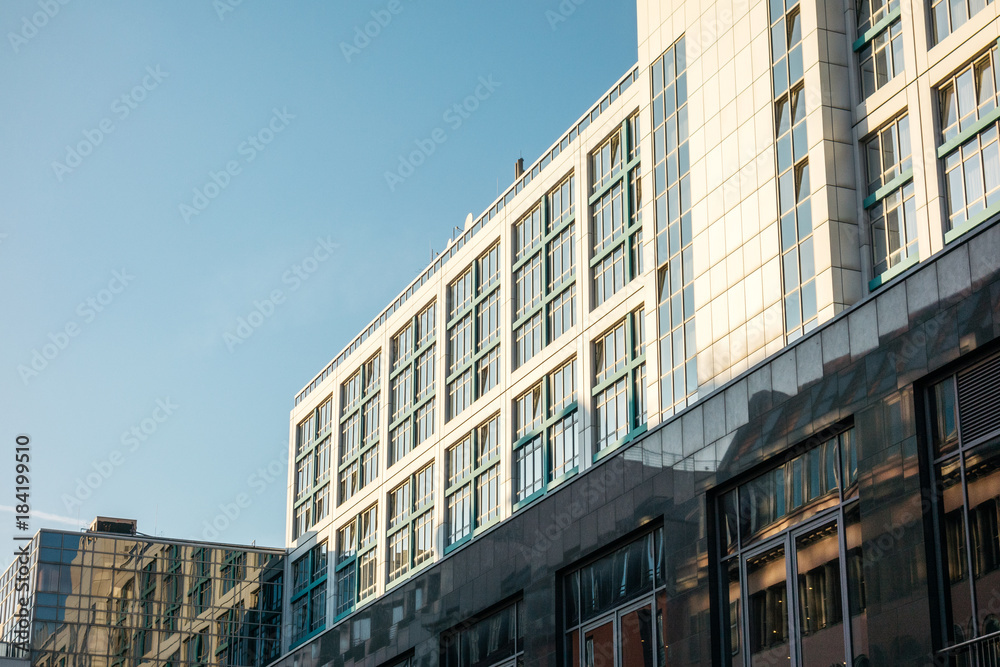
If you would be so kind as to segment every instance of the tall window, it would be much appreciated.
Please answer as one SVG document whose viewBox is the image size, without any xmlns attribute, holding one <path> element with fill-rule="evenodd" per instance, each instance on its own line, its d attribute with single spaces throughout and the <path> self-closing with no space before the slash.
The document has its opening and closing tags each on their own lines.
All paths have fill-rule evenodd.
<svg viewBox="0 0 1000 667">
<path fill-rule="evenodd" d="M 327 542 L 323 542 L 292 563 L 292 575 L 293 587 L 291 595 L 292 625 L 291 641 L 293 646 L 325 628 L 326 620 L 327 562 Z"/>
<path fill-rule="evenodd" d="M 433 560 L 434 554 L 434 526 L 433 521 L 434 507 L 435 465 L 431 463 L 419 470 L 408 479 L 389 493 L 387 503 L 387 583 L 391 584 L 423 564 Z"/>
<path fill-rule="evenodd" d="M 596 376 L 592 393 L 594 398 L 596 439 L 594 453 L 595 459 L 646 431 L 647 417 L 646 411 L 645 378 L 644 311 L 640 309 L 630 314 L 609 331 L 598 338 L 593 344 Z"/>
<path fill-rule="evenodd" d="M 942 144 L 938 150 L 938 157 L 944 160 L 948 207 L 948 228 L 945 235 L 946 241 L 950 241 L 1000 210 L 1000 149 L 997 144 L 1000 130 L 1000 110 L 998 106 L 998 89 L 1000 85 L 1000 74 L 997 67 L 997 46 L 988 51 L 939 87 L 939 96 Z"/>
<path fill-rule="evenodd" d="M 939 42 L 966 23 L 967 20 L 975 15 L 994 0 L 931 0 L 931 11 L 935 41 Z"/>
<path fill-rule="evenodd" d="M 934 525 L 938 558 L 937 576 L 942 597 L 944 645 L 948 647 L 973 640 L 973 644 L 946 651 L 956 664 L 989 664 L 988 656 L 997 656 L 1000 646 L 1000 614 L 996 612 L 995 597 L 1000 571 L 1000 415 L 996 408 L 996 384 L 1000 374 L 1000 357 L 994 357 L 949 377 L 929 388 L 927 395 L 931 432 L 930 436 L 936 506 Z"/>
<path fill-rule="evenodd" d="M 664 416 L 669 416 L 697 398 L 697 351 L 696 347 L 692 218 L 691 209 L 685 38 L 681 37 L 651 67 L 654 165 L 658 315 L 660 362 L 660 403 Z"/>
<path fill-rule="evenodd" d="M 357 604 L 375 595 L 377 584 L 376 576 L 377 568 L 376 550 L 378 530 L 377 504 L 369 507 L 347 523 L 338 529 L 336 539 L 337 559 L 335 569 L 336 584 L 335 599 L 336 615 L 338 619 L 353 610 Z"/>
<path fill-rule="evenodd" d="M 393 465 L 434 433 L 435 425 L 435 330 L 436 304 L 432 303 L 422 311 L 398 333 L 392 339 L 392 368 L 390 373 L 389 466 Z"/>
<path fill-rule="evenodd" d="M 818 324 L 808 154 L 800 9 L 798 0 L 790 0 L 786 3 L 770 2 L 772 74 L 774 101 L 780 225 L 779 229 L 782 257 L 782 273 L 786 337 L 789 342 L 814 328 Z"/>
<path fill-rule="evenodd" d="M 447 390 L 448 396 L 446 419 L 450 420 L 459 414 L 475 400 L 497 386 L 500 376 L 500 247 L 498 241 L 448 286 L 448 313 Z"/>
<path fill-rule="evenodd" d="M 342 386 L 342 407 L 340 425 L 341 433 L 338 472 L 339 503 L 344 503 L 377 477 L 380 413 L 381 354 L 376 354 L 359 368 Z"/>
<path fill-rule="evenodd" d="M 868 644 L 865 573 L 858 497 L 857 447 L 852 429 L 816 444 L 779 465 L 740 484 L 719 498 L 719 571 L 721 583 L 723 665 L 746 666 L 765 664 L 847 664 L 850 655 L 857 664 L 868 664 L 870 653 Z M 790 633 L 800 638 L 790 643 Z"/>
<path fill-rule="evenodd" d="M 332 397 L 327 397 L 296 426 L 295 489 L 293 511 L 293 540 L 306 532 L 313 525 L 328 515 L 329 509 L 330 454 L 333 440 L 332 431 L 333 401 Z"/>
<path fill-rule="evenodd" d="M 515 426 L 513 452 L 512 496 L 515 506 L 539 495 L 552 485 L 575 473 L 578 469 L 580 455 L 577 436 L 578 408 L 576 378 L 576 362 L 574 358 L 551 373 L 514 401 L 514 420 Z"/>
<path fill-rule="evenodd" d="M 461 440 L 447 449 L 446 458 L 446 496 L 447 514 L 446 549 L 471 538 L 475 530 L 491 523 L 500 517 L 500 415 L 496 414 Z"/>
<path fill-rule="evenodd" d="M 444 667 L 514 667 L 523 663 L 524 638 L 525 634 L 523 604 L 519 601 L 489 615 L 465 620 L 459 627 L 444 634 L 441 641 L 441 655 L 440 664 Z"/>
<path fill-rule="evenodd" d="M 917 240 L 915 202 L 908 116 L 903 115 L 881 128 L 864 144 L 867 165 L 868 183 L 868 196 L 864 201 L 870 224 L 874 276 L 880 277 L 893 267 L 900 266 L 906 260 L 917 256 Z M 874 287 L 881 283 L 880 279 L 872 282 Z"/>
<path fill-rule="evenodd" d="M 556 339 L 576 324 L 576 270 L 575 179 L 572 173 L 544 197 L 541 202 L 514 225 L 513 301 L 514 367 L 519 367 L 539 353 L 544 346 Z"/>
<path fill-rule="evenodd" d="M 858 0 L 858 39 L 853 46 L 858 55 L 861 76 L 862 92 L 865 98 L 881 88 L 893 78 L 902 72 L 904 68 L 901 10 L 898 0 Z M 772 42 L 778 39 L 772 31 Z M 800 26 L 796 23 L 793 28 L 801 30 Z"/>
<path fill-rule="evenodd" d="M 659 665 L 674 664 L 667 661 L 667 600 L 665 586 L 663 529 L 659 528 L 567 574 L 564 580 L 564 633 L 566 664 L 572 667 Z M 674 618 L 671 623 L 678 626 L 688 619 Z"/>
<path fill-rule="evenodd" d="M 623 121 L 619 128 L 590 154 L 590 189 L 591 233 L 592 243 L 590 263 L 594 297 L 592 307 L 598 307 L 641 273 L 641 197 L 640 168 L 638 143 L 640 138 L 638 113 Z"/>
</svg>

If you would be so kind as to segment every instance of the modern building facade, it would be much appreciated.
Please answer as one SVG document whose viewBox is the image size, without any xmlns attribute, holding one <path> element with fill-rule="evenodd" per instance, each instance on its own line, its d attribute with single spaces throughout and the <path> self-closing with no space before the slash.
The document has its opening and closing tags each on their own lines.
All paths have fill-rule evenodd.
<svg viewBox="0 0 1000 667">
<path fill-rule="evenodd" d="M 638 63 L 532 165 L 296 397 L 290 421 L 288 513 L 289 577 L 283 665 L 869 665 L 994 664 L 1000 627 L 997 447 L 1000 319 L 1000 97 L 998 4 L 981 0 L 638 0 Z"/>
<path fill-rule="evenodd" d="M 9 646 L 25 645 L 31 667 L 182 667 L 186 666 L 261 667 L 279 657 L 285 550 L 161 539 L 136 534 L 134 521 L 98 518 L 88 532 L 71 532 L 43 529 L 22 546 L 27 557 L 17 559 L 0 579 L 0 617 L 4 622 L 1 641 Z M 18 632 L 23 617 L 30 626 L 30 639 Z"/>
</svg>

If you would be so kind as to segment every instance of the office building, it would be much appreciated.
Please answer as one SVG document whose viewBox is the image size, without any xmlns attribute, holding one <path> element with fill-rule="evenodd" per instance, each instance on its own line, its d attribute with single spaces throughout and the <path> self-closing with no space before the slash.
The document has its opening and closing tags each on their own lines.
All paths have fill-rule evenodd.
<svg viewBox="0 0 1000 667">
<path fill-rule="evenodd" d="M 287 665 L 856 665 L 994 664 L 1000 630 L 997 446 L 1000 312 L 999 4 L 982 0 L 637 0 L 638 62 L 459 236 L 296 397 L 290 420 L 288 515 Z M 330 553 L 328 568 L 316 570 L 317 553 Z"/>
<path fill-rule="evenodd" d="M 285 550 L 154 538 L 136 533 L 136 521 L 98 517 L 86 533 L 43 529 L 21 545 L 27 556 L 16 559 L 0 580 L 0 616 L 3 620 L 1 641 L 8 646 L 22 645 L 28 653 L 13 652 L 35 667 L 184 667 L 195 665 L 226 667 L 262 667 L 280 655 L 281 608 Z M 17 632 L 30 622 L 30 640 Z"/>
</svg>

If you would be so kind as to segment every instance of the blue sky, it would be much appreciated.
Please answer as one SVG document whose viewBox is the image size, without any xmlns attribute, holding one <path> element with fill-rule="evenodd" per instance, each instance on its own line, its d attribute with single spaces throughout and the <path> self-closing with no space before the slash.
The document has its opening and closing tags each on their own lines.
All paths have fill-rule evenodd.
<svg viewBox="0 0 1000 667">
<path fill-rule="evenodd" d="M 469 212 L 478 216 L 510 182 L 518 155 L 529 165 L 636 61 L 635 4 L 577 0 L 415 3 L 404 0 L 282 3 L 248 0 L 160 2 L 5 0 L 0 9 L 0 277 L 0 436 L 2 440 L 0 540 L 14 536 L 14 445 L 18 433 L 31 436 L 31 533 L 41 527 L 74 529 L 99 514 L 135 518 L 147 535 L 283 545 L 288 417 L 295 394 L 428 264 L 430 249 L 441 250 Z M 404 179 L 385 176 L 440 127 L 434 151 Z M 478 90 L 481 102 L 471 113 L 448 112 Z"/>
</svg>

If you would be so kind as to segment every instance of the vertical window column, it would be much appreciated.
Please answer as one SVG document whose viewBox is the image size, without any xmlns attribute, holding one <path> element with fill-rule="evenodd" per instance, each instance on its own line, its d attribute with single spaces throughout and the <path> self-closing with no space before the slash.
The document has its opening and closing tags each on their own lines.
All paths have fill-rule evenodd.
<svg viewBox="0 0 1000 667">
<path fill-rule="evenodd" d="M 336 588 L 335 611 L 337 620 L 354 610 L 356 604 L 373 596 L 376 591 L 377 508 L 377 504 L 371 506 L 340 528 L 337 532 L 337 560 L 335 568 Z"/>
<path fill-rule="evenodd" d="M 346 381 L 342 387 L 341 417 L 340 421 L 341 437 L 338 470 L 339 503 L 344 503 L 378 476 L 378 458 L 380 402 L 381 354 L 376 354 Z"/>
<path fill-rule="evenodd" d="M 858 55 L 862 93 L 865 98 L 884 86 L 892 79 L 903 71 L 904 65 L 901 10 L 899 0 L 858 0 L 857 31 L 858 38 L 853 45 L 853 49 Z M 772 32 L 772 41 L 780 38 Z"/>
<path fill-rule="evenodd" d="M 592 394 L 594 398 L 596 438 L 593 457 L 595 461 L 646 431 L 645 360 L 644 311 L 640 309 L 629 314 L 626 318 L 594 342 L 595 368 L 596 375 Z"/>
<path fill-rule="evenodd" d="M 539 204 L 517 222 L 514 229 L 513 300 L 514 307 L 513 324 L 515 346 L 514 367 L 519 367 L 535 356 L 546 345 L 556 339 L 576 324 L 575 223 L 575 177 L 571 174 L 545 196 Z"/>
<path fill-rule="evenodd" d="M 513 450 L 512 497 L 515 509 L 529 502 L 578 471 L 580 458 L 577 438 L 578 408 L 576 389 L 576 360 L 572 359 L 557 369 L 515 400 L 514 405 L 515 428 Z"/>
<path fill-rule="evenodd" d="M 500 517 L 499 489 L 500 467 L 500 415 L 496 414 L 457 443 L 448 448 L 446 455 L 446 509 L 447 513 L 446 550 L 471 539 L 475 531 L 490 524 Z"/>
<path fill-rule="evenodd" d="M 389 466 L 394 465 L 415 447 L 420 445 L 434 433 L 435 415 L 435 386 L 434 367 L 436 335 L 436 304 L 432 303 L 418 314 L 411 322 L 392 338 L 392 369 L 390 373 Z"/>
<path fill-rule="evenodd" d="M 387 585 L 394 583 L 434 557 L 434 528 L 433 524 L 435 465 L 431 462 L 389 493 L 387 505 Z"/>
<path fill-rule="evenodd" d="M 590 264 L 593 286 L 593 308 L 599 307 L 641 272 L 641 219 L 638 214 L 641 202 L 638 113 L 623 121 L 621 126 L 596 149 L 590 155 L 590 197 L 592 250 Z"/>
<path fill-rule="evenodd" d="M 324 541 L 292 563 L 292 576 L 293 586 L 291 595 L 292 625 L 291 642 L 293 646 L 312 636 L 325 628 L 326 620 L 327 545 Z"/>
<path fill-rule="evenodd" d="M 812 330 L 818 323 L 810 191 L 800 8 L 798 0 L 770 0 L 770 7 L 772 67 L 778 183 L 778 197 L 780 221 L 779 232 L 782 257 L 782 273 L 786 338 L 789 342 Z"/>
<path fill-rule="evenodd" d="M 446 382 L 448 395 L 446 420 L 451 420 L 498 384 L 500 375 L 500 254 L 498 241 L 457 279 L 449 285 L 447 372 Z"/>
<path fill-rule="evenodd" d="M 654 166 L 659 353 L 660 373 L 660 403 L 663 417 L 667 417 L 697 398 L 698 377 L 695 324 L 694 274 L 688 131 L 685 39 L 681 37 L 651 67 L 653 104 L 652 111 Z"/>
</svg>

